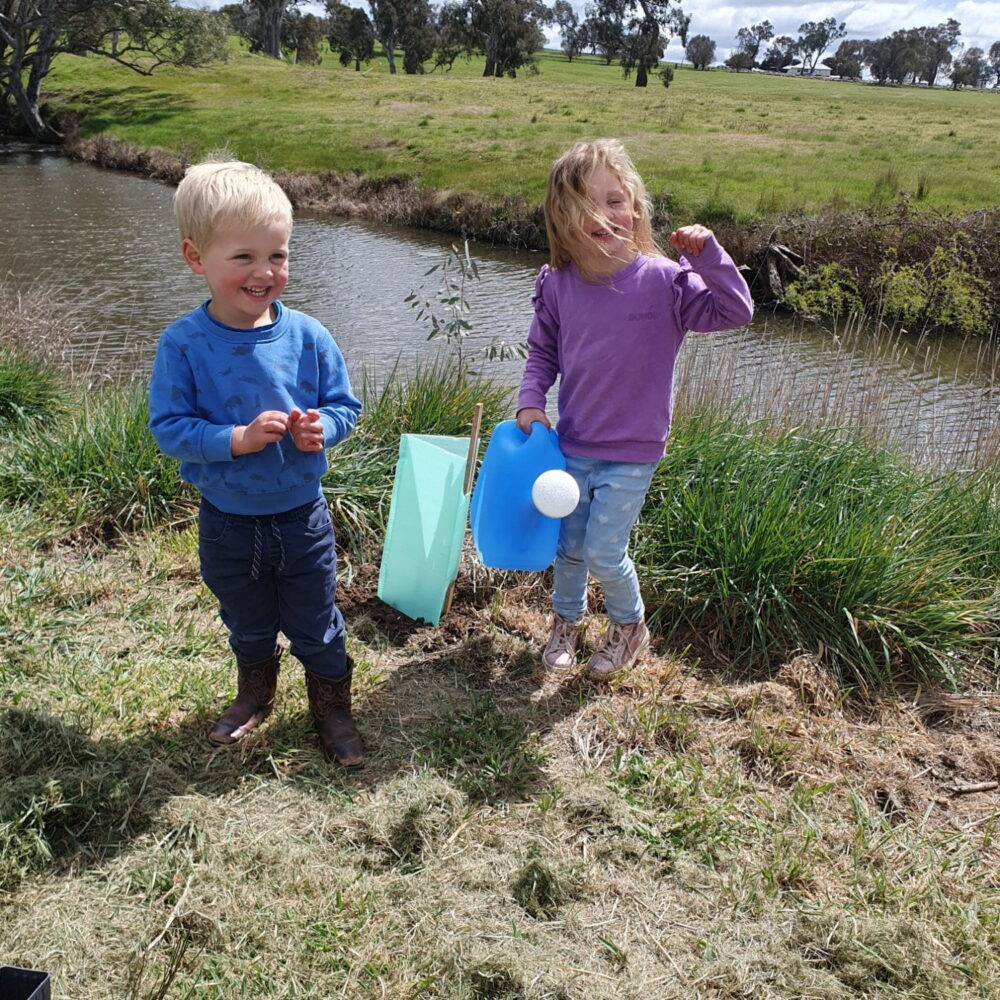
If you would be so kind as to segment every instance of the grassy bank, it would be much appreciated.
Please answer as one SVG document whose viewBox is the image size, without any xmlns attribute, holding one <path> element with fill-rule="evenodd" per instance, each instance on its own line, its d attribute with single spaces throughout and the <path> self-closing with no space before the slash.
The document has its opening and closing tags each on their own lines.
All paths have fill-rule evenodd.
<svg viewBox="0 0 1000 1000">
<path fill-rule="evenodd" d="M 1000 141 L 994 128 L 1000 95 L 864 85 L 678 68 L 672 87 L 635 88 L 618 69 L 588 57 L 569 62 L 559 53 L 542 53 L 537 74 L 510 79 L 482 79 L 482 60 L 460 61 L 450 74 L 388 75 L 381 60 L 365 73 L 342 69 L 331 56 L 319 66 L 293 66 L 238 51 L 229 63 L 203 70 L 164 70 L 146 79 L 95 58 L 62 57 L 48 81 L 57 100 L 81 112 L 80 129 L 86 138 L 106 131 L 133 145 L 197 158 L 222 147 L 273 170 L 359 173 L 372 180 L 404 176 L 420 189 L 540 203 L 550 161 L 578 138 L 605 135 L 621 137 L 633 153 L 651 192 L 678 223 L 696 220 L 768 221 L 782 214 L 809 214 L 892 203 L 902 194 L 935 211 L 961 212 L 1000 205 Z"/>
<path fill-rule="evenodd" d="M 480 60 L 458 63 L 452 73 L 389 76 L 379 60 L 364 74 L 342 69 L 329 57 L 319 67 L 289 65 L 237 50 L 227 64 L 200 70 L 164 70 L 146 79 L 99 59 L 63 56 L 48 81 L 53 101 L 73 135 L 69 148 L 91 163 L 177 180 L 188 163 L 222 150 L 274 170 L 298 207 L 457 233 L 487 241 L 539 248 L 546 244 L 540 204 L 550 161 L 578 138 L 615 134 L 629 146 L 652 194 L 661 232 L 695 220 L 714 226 L 737 261 L 748 266 L 758 302 L 784 302 L 803 312 L 832 315 L 863 309 L 879 320 L 915 333 L 940 326 L 968 334 L 994 334 L 1000 323 L 1000 182 L 995 93 L 926 90 L 678 68 L 672 87 L 635 88 L 613 67 L 589 57 L 568 62 L 560 53 L 542 53 L 538 73 L 513 80 L 482 79 Z M 771 253 L 773 245 L 791 247 L 799 264 Z"/>
<path fill-rule="evenodd" d="M 711 1000 L 734 997 L 943 1000 L 994 996 L 1000 989 L 1000 890 L 997 883 L 998 701 L 972 692 L 948 694 L 932 683 L 892 692 L 876 655 L 843 659 L 854 631 L 867 643 L 874 614 L 900 679 L 941 672 L 995 690 L 997 649 L 996 470 L 936 481 L 850 432 L 784 431 L 707 412 L 683 415 L 643 517 L 638 548 L 658 621 L 653 655 L 644 667 L 607 688 L 539 671 L 536 650 L 546 631 L 546 592 L 534 576 L 492 576 L 466 559 L 453 608 L 437 628 L 410 622 L 375 598 L 375 568 L 399 432 L 466 433 L 472 398 L 487 400 L 486 426 L 502 414 L 504 394 L 442 368 L 365 387 L 366 416 L 356 435 L 337 449 L 328 488 L 343 546 L 340 595 L 357 672 L 357 712 L 370 759 L 363 773 L 345 776 L 323 763 L 309 731 L 299 668 L 287 661 L 273 718 L 232 752 L 210 752 L 202 734 L 231 689 L 233 672 L 212 599 L 199 582 L 191 501 L 171 466 L 139 441 L 145 417 L 140 386 L 85 401 L 66 387 L 55 435 L 50 402 L 34 415 L 23 403 L 33 379 L 0 379 L 7 414 L 0 499 L 0 931 L 5 961 L 51 972 L 54 993 L 79 999 L 345 996 L 362 1000 Z M 866 594 L 871 606 L 848 621 L 815 610 Z M 941 658 L 915 655 L 920 642 Z"/>
</svg>

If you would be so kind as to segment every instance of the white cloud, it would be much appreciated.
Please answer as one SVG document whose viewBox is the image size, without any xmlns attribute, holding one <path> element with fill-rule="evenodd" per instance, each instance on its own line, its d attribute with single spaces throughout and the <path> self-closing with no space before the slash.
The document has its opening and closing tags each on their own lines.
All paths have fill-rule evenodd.
<svg viewBox="0 0 1000 1000">
<path fill-rule="evenodd" d="M 692 2 L 688 11 L 692 14 L 690 35 L 706 34 L 716 42 L 719 62 L 726 57 L 734 45 L 737 30 L 767 20 L 771 22 L 776 34 L 797 37 L 799 26 L 808 21 L 822 21 L 831 16 L 845 22 L 849 38 L 876 38 L 885 36 L 900 28 L 937 25 L 952 17 L 961 23 L 961 43 L 968 47 L 977 46 L 987 50 L 993 42 L 1000 40 L 1000 0 L 961 0 L 957 3 L 945 3 L 926 0 L 917 3 L 883 2 L 800 3 L 793 0 L 781 0 L 763 5 L 756 1 L 743 4 L 731 2 L 723 6 L 700 7 Z M 667 60 L 678 60 L 683 57 L 679 40 L 673 40 L 667 51 Z M 583 0 L 572 0 L 581 17 L 586 4 Z"/>
</svg>

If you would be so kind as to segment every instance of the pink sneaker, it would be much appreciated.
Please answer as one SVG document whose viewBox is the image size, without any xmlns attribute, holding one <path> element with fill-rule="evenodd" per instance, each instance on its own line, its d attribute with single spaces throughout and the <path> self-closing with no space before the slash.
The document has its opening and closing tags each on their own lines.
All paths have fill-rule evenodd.
<svg viewBox="0 0 1000 1000">
<path fill-rule="evenodd" d="M 588 662 L 587 672 L 590 677 L 596 680 L 607 680 L 630 667 L 636 662 L 649 643 L 650 635 L 644 621 L 640 621 L 625 625 L 610 621 L 600 644 Z"/>
<path fill-rule="evenodd" d="M 553 615 L 552 627 L 549 639 L 542 653 L 542 662 L 547 669 L 561 671 L 570 670 L 575 664 L 575 654 L 578 646 L 582 621 L 570 622 L 557 615 Z"/>
</svg>

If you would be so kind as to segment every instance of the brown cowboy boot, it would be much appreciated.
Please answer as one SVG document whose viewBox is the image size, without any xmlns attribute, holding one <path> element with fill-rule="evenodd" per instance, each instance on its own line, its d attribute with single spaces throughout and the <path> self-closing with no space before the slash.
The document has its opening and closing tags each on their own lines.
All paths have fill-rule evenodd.
<svg viewBox="0 0 1000 1000">
<path fill-rule="evenodd" d="M 235 699 L 209 732 L 208 739 L 211 744 L 218 747 L 235 743 L 259 725 L 270 713 L 274 706 L 280 658 L 282 651 L 279 645 L 271 657 L 251 663 L 237 661 L 238 677 L 238 691 Z"/>
<path fill-rule="evenodd" d="M 325 757 L 347 768 L 360 767 L 363 762 L 363 750 L 360 736 L 351 713 L 351 685 L 353 670 L 353 661 L 347 657 L 347 672 L 342 678 L 332 679 L 306 671 L 308 700 L 314 723 Z"/>
</svg>

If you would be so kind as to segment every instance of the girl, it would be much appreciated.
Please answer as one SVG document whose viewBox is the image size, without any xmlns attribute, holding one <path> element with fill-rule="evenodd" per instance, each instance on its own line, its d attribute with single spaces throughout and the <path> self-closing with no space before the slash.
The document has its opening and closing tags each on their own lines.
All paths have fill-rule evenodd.
<svg viewBox="0 0 1000 1000">
<path fill-rule="evenodd" d="M 651 206 L 643 184 L 623 146 L 613 139 L 577 143 L 551 166 L 544 209 L 551 258 L 536 280 L 533 302 L 535 312 L 528 340 L 529 351 L 518 397 L 517 424 L 525 434 L 536 420 L 548 427 L 545 396 L 559 375 L 558 432 L 568 471 L 577 480 L 581 499 L 575 511 L 563 519 L 554 569 L 552 629 L 541 658 L 548 669 L 572 668 L 586 606 L 588 572 L 602 585 L 609 624 L 586 669 L 594 679 L 607 679 L 633 664 L 650 641 L 635 569 L 627 551 L 629 536 L 639 514 L 654 471 L 663 454 L 671 420 L 674 363 L 687 330 L 709 332 L 745 325 L 752 317 L 752 302 L 746 282 L 710 230 L 698 224 L 671 232 L 669 243 L 683 254 L 680 265 L 665 257 L 652 237 Z"/>
</svg>

